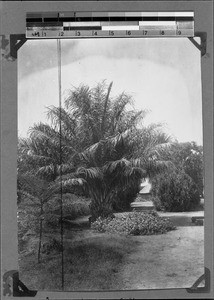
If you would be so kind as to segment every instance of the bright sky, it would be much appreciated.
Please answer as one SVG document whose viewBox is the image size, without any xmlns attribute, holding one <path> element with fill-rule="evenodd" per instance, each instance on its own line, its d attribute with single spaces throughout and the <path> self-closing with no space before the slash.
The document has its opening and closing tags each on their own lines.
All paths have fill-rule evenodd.
<svg viewBox="0 0 214 300">
<path fill-rule="evenodd" d="M 82 83 L 87 84 L 92 87 L 104 79 L 109 83 L 113 81 L 112 96 L 124 91 L 133 96 L 135 107 L 139 109 L 147 109 L 151 111 L 144 120 L 146 124 L 161 122 L 165 124 L 165 131 L 180 142 L 195 141 L 202 146 L 202 103 L 201 80 L 200 51 L 186 38 L 157 38 L 127 39 L 101 39 L 61 40 L 62 50 L 62 88 L 64 97 L 67 90 Z M 25 43 L 19 51 L 18 66 L 19 83 L 18 88 L 18 130 L 19 136 L 26 136 L 28 128 L 36 122 L 46 122 L 46 107 L 52 105 L 58 105 L 58 77 L 56 40 L 36 40 Z"/>
</svg>

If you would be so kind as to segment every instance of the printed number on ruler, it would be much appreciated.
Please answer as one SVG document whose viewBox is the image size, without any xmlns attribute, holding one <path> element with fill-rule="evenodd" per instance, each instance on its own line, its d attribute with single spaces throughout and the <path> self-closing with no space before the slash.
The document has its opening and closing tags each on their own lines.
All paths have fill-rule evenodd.
<svg viewBox="0 0 214 300">
<path fill-rule="evenodd" d="M 32 35 L 34 37 L 43 37 L 47 36 L 46 32 L 42 31 L 41 32 L 37 31 L 38 32 L 33 32 Z"/>
<path fill-rule="evenodd" d="M 38 36 L 39 37 L 40 36 L 40 32 L 34 32 L 33 31 L 32 36 L 36 36 L 34 37 Z"/>
</svg>

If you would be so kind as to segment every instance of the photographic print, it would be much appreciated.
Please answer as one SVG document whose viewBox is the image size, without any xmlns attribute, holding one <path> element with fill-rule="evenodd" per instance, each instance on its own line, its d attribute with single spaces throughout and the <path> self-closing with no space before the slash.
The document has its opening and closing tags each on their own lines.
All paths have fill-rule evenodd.
<svg viewBox="0 0 214 300">
<path fill-rule="evenodd" d="M 186 38 L 107 38 L 94 39 L 50 40 L 28 40 L 19 51 L 18 60 L 18 139 L 17 170 L 17 212 L 20 279 L 31 289 L 50 291 L 79 291 L 134 290 L 179 288 L 190 288 L 204 272 L 204 188 L 202 116 L 201 65 L 200 51 Z"/>
</svg>

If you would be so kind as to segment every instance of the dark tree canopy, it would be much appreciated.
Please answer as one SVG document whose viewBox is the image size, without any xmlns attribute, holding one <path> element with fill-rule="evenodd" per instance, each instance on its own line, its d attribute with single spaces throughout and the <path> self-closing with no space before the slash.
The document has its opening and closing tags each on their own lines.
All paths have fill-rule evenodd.
<svg viewBox="0 0 214 300">
<path fill-rule="evenodd" d="M 47 116 L 50 121 L 49 124 L 39 123 L 30 128 L 28 138 L 19 140 L 18 173 L 29 172 L 50 183 L 55 183 L 57 187 L 62 180 L 62 192 L 73 192 L 80 187 L 92 200 L 91 210 L 95 217 L 107 213 L 112 210 L 112 205 L 118 194 L 130 192 L 130 188 L 134 186 L 136 191 L 136 182 L 143 178 L 151 177 L 167 167 L 168 162 L 164 159 L 164 155 L 170 144 L 170 139 L 162 130 L 160 124 L 152 124 L 146 127 L 142 124 L 146 115 L 146 110 L 139 111 L 134 108 L 132 97 L 124 92 L 115 97 L 111 97 L 112 83 L 108 85 L 103 81 L 92 88 L 83 84 L 76 88 L 70 90 L 62 108 L 53 106 L 48 108 Z"/>
</svg>

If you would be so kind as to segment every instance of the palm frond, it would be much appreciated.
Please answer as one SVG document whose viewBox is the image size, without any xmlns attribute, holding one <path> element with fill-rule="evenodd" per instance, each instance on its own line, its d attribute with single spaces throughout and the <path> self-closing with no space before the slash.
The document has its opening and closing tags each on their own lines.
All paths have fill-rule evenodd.
<svg viewBox="0 0 214 300">
<path fill-rule="evenodd" d="M 38 170 L 36 172 L 36 176 L 43 177 L 52 177 L 53 175 L 57 176 L 59 168 L 60 167 L 56 165 L 52 163 L 53 164 L 46 165 L 38 168 Z"/>
<path fill-rule="evenodd" d="M 67 136 L 71 139 L 76 137 L 76 132 L 75 128 L 77 127 L 77 123 L 75 118 L 72 117 L 66 110 L 61 107 L 49 106 L 51 107 L 47 107 L 47 117 L 51 120 L 51 124 L 55 127 L 55 129 L 59 130 L 59 125 L 61 121 L 62 132 L 66 132 L 66 136 Z"/>
<path fill-rule="evenodd" d="M 63 187 L 68 186 L 82 185 L 85 184 L 86 181 L 82 178 L 71 178 L 73 179 L 69 179 L 62 182 L 62 185 Z"/>
<path fill-rule="evenodd" d="M 71 173 L 75 171 L 75 168 L 73 164 L 71 163 L 67 163 L 63 164 L 57 165 L 57 171 L 59 175 L 60 173 L 61 172 L 63 173 L 61 174 Z"/>
<path fill-rule="evenodd" d="M 77 176 L 80 176 L 86 179 L 87 180 L 92 180 L 90 179 L 94 180 L 95 179 L 102 180 L 102 178 L 103 176 L 101 171 L 100 168 L 94 167 L 89 168 L 79 167 L 76 172 Z"/>
<path fill-rule="evenodd" d="M 59 147 L 60 141 L 60 137 L 59 132 L 58 132 L 47 124 L 39 123 L 37 124 L 36 124 L 32 127 L 29 129 L 30 137 L 33 140 L 40 140 L 43 142 L 47 142 L 58 147 Z"/>
<path fill-rule="evenodd" d="M 171 146 L 172 145 L 171 142 L 167 142 L 159 144 L 158 143 L 152 147 L 149 151 L 149 157 L 154 157 L 152 158 L 160 159 L 162 157 L 166 156 L 166 154 L 170 152 Z"/>
<path fill-rule="evenodd" d="M 40 201 L 39 197 L 36 196 L 31 194 L 31 193 L 22 189 L 18 189 L 17 192 L 19 192 L 22 197 L 25 197 L 28 201 L 26 202 L 30 205 L 34 204 L 36 205 L 40 205 Z"/>
<path fill-rule="evenodd" d="M 124 158 L 122 158 L 122 159 L 110 162 L 109 161 L 106 165 L 106 171 L 110 172 L 111 173 L 116 171 L 119 170 L 117 169 L 122 170 L 130 166 L 131 165 L 130 161 Z"/>
<path fill-rule="evenodd" d="M 80 187 L 84 188 L 86 181 L 82 178 L 69 178 L 71 179 L 64 180 L 55 185 L 55 192 L 62 193 L 60 192 L 65 193 L 69 192 L 69 193 L 76 187 Z"/>
<path fill-rule="evenodd" d="M 170 169 L 170 168 L 174 168 L 174 164 L 170 161 L 164 161 L 149 159 L 145 167 L 148 175 L 148 177 L 152 178 L 158 174 L 160 174 L 160 173 Z"/>
<path fill-rule="evenodd" d="M 112 148 L 114 148 L 120 144 L 125 144 L 125 142 L 129 142 L 130 131 L 129 129 L 121 133 L 119 133 L 116 135 L 108 138 L 107 141 L 107 147 Z"/>
<path fill-rule="evenodd" d="M 78 87 L 74 87 L 72 91 L 71 89 L 68 96 L 65 100 L 64 105 L 65 103 L 65 108 L 70 112 L 76 112 L 77 114 L 82 113 L 87 113 L 87 112 L 90 108 L 91 101 L 90 100 L 91 96 L 91 92 L 90 88 L 86 85 L 82 84 Z"/>
<path fill-rule="evenodd" d="M 104 104 L 104 108 L 103 113 L 101 124 L 101 134 L 103 138 L 104 133 L 104 129 L 106 118 L 107 105 L 109 101 L 109 97 L 110 93 L 113 83 L 114 82 L 111 82 L 108 88 L 107 94 L 106 97 Z"/>
</svg>

